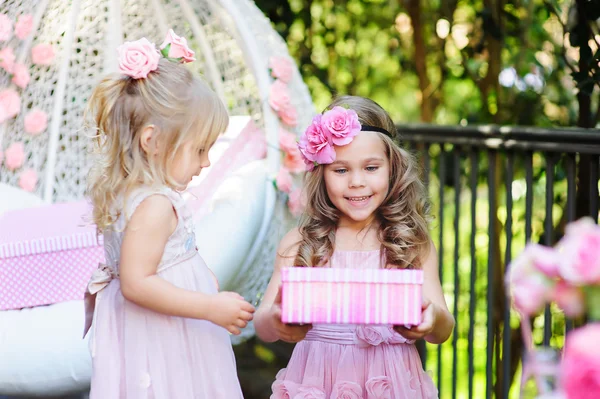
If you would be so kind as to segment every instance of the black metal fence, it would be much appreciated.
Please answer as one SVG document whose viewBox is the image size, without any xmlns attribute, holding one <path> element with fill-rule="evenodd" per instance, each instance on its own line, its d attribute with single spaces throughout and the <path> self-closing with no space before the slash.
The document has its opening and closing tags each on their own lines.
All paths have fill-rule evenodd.
<svg viewBox="0 0 600 399">
<path fill-rule="evenodd" d="M 518 390 L 523 342 L 519 330 L 519 320 L 511 310 L 509 301 L 505 295 L 504 278 L 505 268 L 529 240 L 552 246 L 559 239 L 566 223 L 587 215 L 598 221 L 598 197 L 600 134 L 599 130 L 567 129 L 548 129 L 488 126 L 474 127 L 450 127 L 415 125 L 398 125 L 404 146 L 414 151 L 421 162 L 432 203 L 434 241 L 439 253 L 440 276 L 449 306 L 457 321 L 452 339 L 440 346 L 422 345 L 420 349 L 426 370 L 431 370 L 440 391 L 440 398 L 513 398 Z M 557 309 L 547 307 L 542 317 L 532 320 L 535 342 L 561 348 L 565 332 L 573 326 Z"/>
</svg>

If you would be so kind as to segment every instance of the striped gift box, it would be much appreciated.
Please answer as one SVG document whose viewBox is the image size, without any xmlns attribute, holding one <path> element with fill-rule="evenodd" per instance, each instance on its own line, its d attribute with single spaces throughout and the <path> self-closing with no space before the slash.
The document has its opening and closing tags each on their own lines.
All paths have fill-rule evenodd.
<svg viewBox="0 0 600 399">
<path fill-rule="evenodd" d="M 372 269 L 350 269 L 319 267 L 293 267 L 282 269 L 282 323 L 362 324 L 418 325 L 421 321 L 421 315 L 423 274 L 422 270 Z"/>
</svg>

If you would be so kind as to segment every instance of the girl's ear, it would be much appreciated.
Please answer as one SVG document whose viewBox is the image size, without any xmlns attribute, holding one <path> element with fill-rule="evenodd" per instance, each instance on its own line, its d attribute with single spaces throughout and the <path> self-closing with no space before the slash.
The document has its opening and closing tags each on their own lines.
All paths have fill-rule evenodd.
<svg viewBox="0 0 600 399">
<path fill-rule="evenodd" d="M 140 136 L 140 144 L 144 152 L 148 155 L 156 155 L 158 152 L 158 147 L 156 137 L 156 129 L 154 125 L 147 125 L 143 130 Z"/>
</svg>

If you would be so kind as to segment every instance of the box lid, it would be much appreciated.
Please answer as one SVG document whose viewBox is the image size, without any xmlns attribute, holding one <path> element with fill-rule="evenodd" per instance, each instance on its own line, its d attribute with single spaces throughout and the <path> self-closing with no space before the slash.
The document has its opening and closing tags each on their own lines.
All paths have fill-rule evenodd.
<svg viewBox="0 0 600 399">
<path fill-rule="evenodd" d="M 423 284 L 423 270 L 393 269 L 353 269 L 341 268 L 319 267 L 289 267 L 282 269 L 282 282 L 333 282 L 348 283 L 352 282 L 375 283 L 414 284 Z"/>
</svg>

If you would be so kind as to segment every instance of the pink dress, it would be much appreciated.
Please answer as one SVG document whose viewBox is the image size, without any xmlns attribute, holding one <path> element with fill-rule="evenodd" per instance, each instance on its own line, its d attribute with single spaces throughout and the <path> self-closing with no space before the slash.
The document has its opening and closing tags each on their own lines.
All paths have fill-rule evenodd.
<svg viewBox="0 0 600 399">
<path fill-rule="evenodd" d="M 339 399 L 343 398 L 368 399 L 401 399 L 438 398 L 437 390 L 428 374 L 424 372 L 416 347 L 389 326 L 359 325 L 314 325 L 305 338 L 297 344 L 287 367 L 279 372 L 272 386 L 273 394 L 270 399 Z M 332 267 L 343 268 L 380 268 L 380 251 L 335 251 L 330 262 Z"/>
<path fill-rule="evenodd" d="M 236 365 L 229 334 L 225 329 L 207 321 L 163 315 L 139 306 L 125 299 L 121 293 L 118 267 L 125 220 L 122 216 L 112 230 L 105 233 L 104 238 L 106 261 L 93 275 L 88 288 L 91 294 L 97 292 L 94 319 L 90 341 L 93 363 L 93 369 L 90 399 L 122 398 L 133 399 L 200 399 L 234 399 L 243 397 L 237 376 Z M 154 189 L 139 189 L 131 195 L 124 212 L 131 215 L 142 200 L 153 194 L 163 195 L 170 199 L 178 216 L 177 227 L 167 243 L 157 273 L 159 277 L 180 288 L 212 294 L 218 293 L 213 277 L 197 251 L 192 218 L 181 196 L 169 188 Z"/>
</svg>

